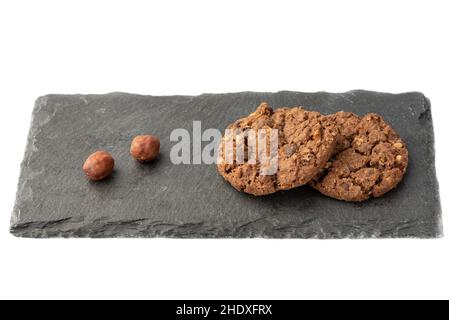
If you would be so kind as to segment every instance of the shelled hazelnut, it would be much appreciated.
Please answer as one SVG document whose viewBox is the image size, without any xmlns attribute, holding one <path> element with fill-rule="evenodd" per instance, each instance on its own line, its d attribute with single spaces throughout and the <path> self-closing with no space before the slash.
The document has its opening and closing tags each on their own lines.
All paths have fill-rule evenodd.
<svg viewBox="0 0 449 320">
<path fill-rule="evenodd" d="M 131 144 L 130 152 L 133 157 L 137 160 L 142 162 L 146 162 L 154 160 L 159 155 L 160 147 L 160 141 L 158 137 L 151 135 L 139 135 L 141 136 L 136 136 L 133 140 Z"/>
<path fill-rule="evenodd" d="M 115 162 L 112 156 L 108 152 L 104 151 L 97 151 L 88 157 L 83 166 L 83 170 L 89 179 L 96 181 L 102 180 L 108 177 L 112 172 L 114 168 Z"/>
</svg>

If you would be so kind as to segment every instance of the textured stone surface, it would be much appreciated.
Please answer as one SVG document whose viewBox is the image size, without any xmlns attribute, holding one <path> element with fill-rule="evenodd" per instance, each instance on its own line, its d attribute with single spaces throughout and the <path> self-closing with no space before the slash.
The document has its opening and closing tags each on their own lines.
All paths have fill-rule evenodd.
<svg viewBox="0 0 449 320">
<path fill-rule="evenodd" d="M 433 129 L 429 102 L 420 92 L 395 95 L 362 91 L 353 91 L 342 94 L 282 92 L 274 93 L 240 93 L 192 96 L 155 97 L 116 93 L 105 95 L 48 95 L 37 100 L 18 189 L 17 199 L 12 218 L 11 231 L 14 235 L 27 237 L 243 237 L 294 238 L 435 237 L 442 236 L 441 213 L 437 181 L 435 175 Z M 274 107 L 300 105 L 326 114 L 344 110 L 361 115 L 370 112 L 380 113 L 396 130 L 407 143 L 410 154 L 410 162 L 407 175 L 397 189 L 380 198 L 357 204 L 342 202 L 324 196 L 307 186 L 262 197 L 254 197 L 236 191 L 218 175 L 215 165 L 172 165 L 169 159 L 170 150 L 174 143 L 168 138 L 174 128 L 185 128 L 191 131 L 193 120 L 202 120 L 203 129 L 218 128 L 223 131 L 228 124 L 255 110 L 261 101 L 266 101 Z M 112 177 L 102 182 L 88 182 L 81 168 L 86 156 L 98 149 L 106 149 L 116 158 L 116 170 Z M 129 146 L 133 137 L 142 133 L 151 133 L 161 137 L 161 156 L 158 161 L 145 165 L 137 163 L 129 156 Z"/>
</svg>

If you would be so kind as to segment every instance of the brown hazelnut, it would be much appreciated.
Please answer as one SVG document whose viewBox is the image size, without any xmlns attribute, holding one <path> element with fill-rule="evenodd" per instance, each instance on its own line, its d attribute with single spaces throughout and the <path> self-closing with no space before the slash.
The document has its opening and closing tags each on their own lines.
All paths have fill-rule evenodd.
<svg viewBox="0 0 449 320">
<path fill-rule="evenodd" d="M 151 161 L 155 159 L 159 155 L 160 147 L 160 141 L 158 137 L 150 135 L 142 135 L 140 136 L 136 136 L 132 142 L 130 150 L 131 155 L 137 160 L 143 162 Z"/>
<path fill-rule="evenodd" d="M 97 151 L 88 157 L 83 166 L 83 170 L 90 179 L 96 181 L 104 179 L 109 176 L 112 172 L 114 168 L 115 161 L 109 153 L 105 151 Z"/>
</svg>

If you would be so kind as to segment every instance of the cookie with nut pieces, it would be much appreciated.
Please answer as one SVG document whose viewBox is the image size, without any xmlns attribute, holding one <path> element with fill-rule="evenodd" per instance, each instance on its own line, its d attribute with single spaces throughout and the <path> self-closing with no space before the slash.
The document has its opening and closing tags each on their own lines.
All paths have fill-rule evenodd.
<svg viewBox="0 0 449 320">
<path fill-rule="evenodd" d="M 238 132 L 235 136 L 225 135 L 222 140 L 218 163 L 218 172 L 236 189 L 243 192 L 258 196 L 270 194 L 280 190 L 288 190 L 308 183 L 326 164 L 333 153 L 337 140 L 338 133 L 337 126 L 320 113 L 306 110 L 300 107 L 272 109 L 266 102 L 260 104 L 256 111 L 248 116 L 239 120 L 228 126 L 229 132 Z M 261 174 L 264 164 L 260 162 L 252 163 L 248 160 L 249 149 L 248 138 L 245 134 L 248 130 L 258 132 L 259 136 L 263 132 L 270 132 L 275 128 L 277 135 L 277 169 L 271 174 Z M 227 157 L 224 146 L 227 140 L 232 142 L 234 154 L 240 144 L 244 149 L 245 158 L 240 161 L 235 156 Z"/>
<path fill-rule="evenodd" d="M 403 178 L 408 165 L 408 153 L 405 143 L 391 127 L 380 115 L 372 113 L 359 117 L 349 112 L 340 112 L 331 116 L 330 120 L 340 126 L 340 134 L 336 149 L 336 154 L 309 184 L 322 193 L 330 197 L 341 200 L 357 202 L 366 200 L 372 197 L 380 197 L 397 186 Z"/>
</svg>

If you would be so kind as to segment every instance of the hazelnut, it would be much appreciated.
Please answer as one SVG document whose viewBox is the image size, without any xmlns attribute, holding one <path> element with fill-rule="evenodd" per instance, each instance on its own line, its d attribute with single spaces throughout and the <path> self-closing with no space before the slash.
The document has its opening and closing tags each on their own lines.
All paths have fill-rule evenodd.
<svg viewBox="0 0 449 320">
<path fill-rule="evenodd" d="M 315 130 L 312 135 L 313 139 L 317 139 L 321 138 L 321 131 L 318 129 L 319 130 Z"/>
<path fill-rule="evenodd" d="M 309 148 L 303 148 L 305 149 L 301 150 L 301 154 L 302 154 L 305 155 L 303 154 L 307 155 L 311 153 L 311 149 Z"/>
<path fill-rule="evenodd" d="M 109 153 L 105 151 L 97 151 L 88 157 L 83 166 L 83 170 L 90 179 L 96 181 L 104 179 L 109 176 L 112 172 L 114 168 L 115 161 Z"/>
<path fill-rule="evenodd" d="M 132 142 L 130 150 L 131 155 L 137 160 L 143 162 L 151 161 L 155 159 L 158 155 L 160 150 L 160 141 L 158 137 L 150 135 L 142 135 L 140 136 L 136 136 Z"/>
</svg>

